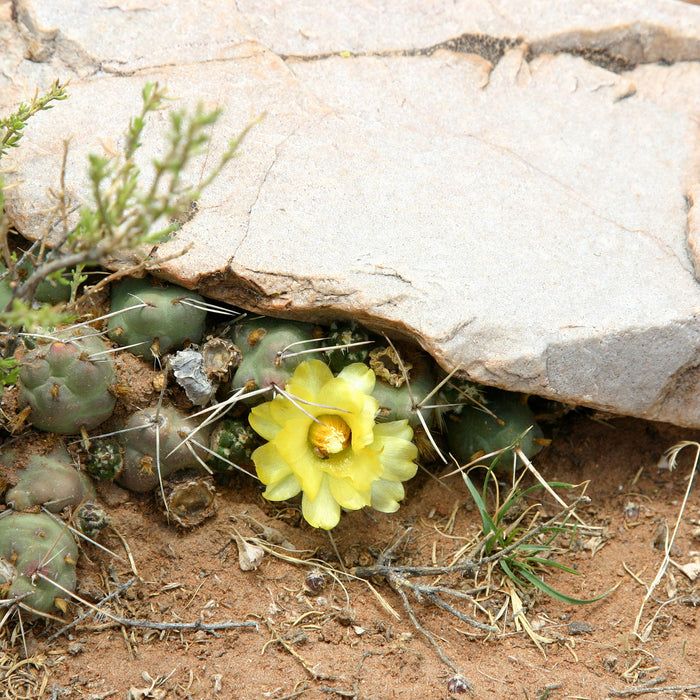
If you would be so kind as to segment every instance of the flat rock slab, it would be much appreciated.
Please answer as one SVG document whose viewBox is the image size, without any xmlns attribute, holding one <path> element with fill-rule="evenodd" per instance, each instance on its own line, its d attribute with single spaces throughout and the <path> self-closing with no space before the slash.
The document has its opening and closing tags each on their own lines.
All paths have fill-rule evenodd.
<svg viewBox="0 0 700 700">
<path fill-rule="evenodd" d="M 7 3 L 0 6 L 0 38 L 11 49 L 0 58 L 0 109 L 4 115 L 35 86 L 44 89 L 53 78 L 71 78 L 70 99 L 32 120 L 22 146 L 7 159 L 14 188 L 8 214 L 22 232 L 34 238 L 46 231 L 47 188 L 57 185 L 64 138 L 72 137 L 66 172 L 67 189 L 76 202 L 89 201 L 85 155 L 117 147 L 146 80 L 162 81 L 186 105 L 224 106 L 208 160 L 212 162 L 231 136 L 264 111 L 266 115 L 247 137 L 240 157 L 202 197 L 196 214 L 160 252 L 165 256 L 189 246 L 187 253 L 162 265 L 159 274 L 209 295 L 259 312 L 305 319 L 355 318 L 373 328 L 414 337 L 447 371 L 457 366 L 476 381 L 624 414 L 700 428 L 700 288 L 696 276 L 700 216 L 692 204 L 700 199 L 700 7 L 669 0 L 642 7 L 636 2 L 463 2 L 419 0 L 372 3 L 344 0 L 329 5 L 308 0 L 215 2 L 117 2 L 17 1 L 13 21 Z M 145 150 L 155 156 L 167 116 L 157 115 Z"/>
</svg>

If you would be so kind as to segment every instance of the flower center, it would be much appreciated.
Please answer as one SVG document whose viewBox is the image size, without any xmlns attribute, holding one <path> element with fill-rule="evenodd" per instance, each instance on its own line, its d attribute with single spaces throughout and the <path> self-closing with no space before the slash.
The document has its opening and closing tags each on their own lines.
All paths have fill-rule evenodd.
<svg viewBox="0 0 700 700">
<path fill-rule="evenodd" d="M 313 448 L 314 454 L 321 459 L 326 459 L 331 455 L 337 454 L 341 452 L 350 445 L 351 433 L 350 428 L 342 418 L 336 415 L 323 415 L 317 418 L 318 422 L 314 422 L 311 427 L 308 434 L 308 438 Z"/>
</svg>

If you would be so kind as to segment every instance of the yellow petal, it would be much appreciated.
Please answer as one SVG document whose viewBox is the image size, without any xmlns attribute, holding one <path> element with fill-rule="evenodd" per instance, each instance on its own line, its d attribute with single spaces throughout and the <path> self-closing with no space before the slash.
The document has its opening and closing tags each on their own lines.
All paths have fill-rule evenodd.
<svg viewBox="0 0 700 700">
<path fill-rule="evenodd" d="M 371 483 L 382 476 L 383 470 L 378 454 L 368 449 L 357 452 L 347 450 L 340 454 L 331 456 L 319 465 L 326 473 L 338 479 L 345 478 L 356 489 L 360 491 L 369 490 Z"/>
<path fill-rule="evenodd" d="M 316 402 L 316 398 L 325 383 L 333 379 L 332 373 L 328 366 L 319 360 L 310 360 L 300 364 L 295 371 L 293 376 L 286 384 L 285 389 L 287 392 L 307 401 Z"/>
<path fill-rule="evenodd" d="M 413 438 L 413 431 L 406 419 L 401 419 L 403 420 L 392 421 L 384 423 L 378 423 L 375 427 L 375 435 L 380 436 L 390 436 L 400 438 L 404 440 L 411 441 Z"/>
<path fill-rule="evenodd" d="M 350 383 L 358 391 L 365 394 L 371 394 L 374 388 L 376 377 L 375 372 L 363 363 L 354 363 L 341 370 L 338 377 Z"/>
<path fill-rule="evenodd" d="M 387 513 L 395 512 L 399 507 L 399 501 L 403 499 L 405 493 L 403 485 L 399 482 L 392 482 L 381 479 L 376 481 L 372 484 L 371 495 L 371 506 L 376 510 Z"/>
<path fill-rule="evenodd" d="M 288 476 L 292 471 L 288 463 L 283 459 L 274 443 L 268 442 L 255 450 L 252 455 L 258 476 L 264 485 L 268 485 L 272 484 Z"/>
<path fill-rule="evenodd" d="M 273 501 L 278 501 L 287 500 L 297 495 L 301 490 L 301 486 L 295 475 L 291 473 L 288 476 L 274 483 L 269 485 L 263 495 L 267 499 Z"/>
<path fill-rule="evenodd" d="M 414 461 L 418 455 L 418 450 L 413 443 L 400 438 L 378 436 L 370 449 L 377 451 L 378 457 L 384 469 L 381 478 L 392 481 L 406 481 L 414 477 L 418 468 Z"/>
<path fill-rule="evenodd" d="M 304 418 L 288 421 L 284 428 L 277 436 L 275 443 L 281 457 L 298 478 L 304 492 L 314 499 L 318 490 L 322 479 L 322 472 L 318 464 L 321 460 L 315 457 L 308 439 L 308 431 L 312 421 L 304 416 Z"/>
<path fill-rule="evenodd" d="M 374 421 L 379 406 L 379 402 L 371 396 L 366 396 L 361 411 L 357 414 L 347 417 L 346 421 L 350 427 L 352 432 L 352 446 L 353 450 L 358 451 L 372 444 L 375 436 L 375 429 L 376 425 Z"/>
<path fill-rule="evenodd" d="M 338 479 L 328 475 L 328 483 L 333 497 L 341 507 L 351 510 L 356 510 L 371 505 L 371 496 L 369 488 L 364 491 L 359 491 L 346 479 Z"/>
<path fill-rule="evenodd" d="M 351 385 L 339 378 L 335 378 L 326 383 L 317 395 L 317 401 L 340 412 L 339 415 L 346 413 L 351 414 L 359 412 L 362 407 L 365 395 L 355 390 Z M 324 410 L 327 413 L 333 413 L 333 411 Z"/>
<path fill-rule="evenodd" d="M 249 423 L 258 434 L 266 440 L 273 440 L 282 428 L 283 423 L 278 423 L 272 416 L 272 404 L 275 402 L 267 402 L 252 408 L 249 417 Z"/>
<path fill-rule="evenodd" d="M 272 420 L 281 425 L 285 425 L 287 421 L 307 417 L 304 411 L 313 415 L 313 409 L 304 404 L 299 400 L 295 398 L 296 404 L 285 397 L 277 396 L 270 404 L 270 413 Z"/>
<path fill-rule="evenodd" d="M 338 524 L 340 517 L 340 506 L 334 498 L 331 492 L 325 477 L 317 493 L 316 498 L 312 500 L 305 491 L 302 500 L 302 510 L 304 518 L 314 527 L 330 530 Z"/>
</svg>

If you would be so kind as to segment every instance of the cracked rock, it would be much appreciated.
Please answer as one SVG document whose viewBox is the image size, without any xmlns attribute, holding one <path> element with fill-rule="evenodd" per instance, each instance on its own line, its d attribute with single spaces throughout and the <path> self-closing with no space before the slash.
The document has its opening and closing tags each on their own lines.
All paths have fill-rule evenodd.
<svg viewBox="0 0 700 700">
<path fill-rule="evenodd" d="M 185 255 L 162 264 L 163 277 L 255 312 L 319 321 L 351 317 L 375 330 L 413 337 L 447 369 L 456 368 L 475 381 L 620 413 L 700 428 L 700 287 L 698 280 L 700 169 L 697 116 L 700 112 L 700 7 L 671 0 L 646 5 L 633 2 L 492 3 L 415 0 L 392 4 L 340 0 L 324 10 L 309 0 L 238 0 L 235 6 L 207 1 L 86 6 L 76 0 L 17 0 L 14 24 L 6 4 L 0 7 L 0 38 L 8 48 L 0 59 L 0 112 L 5 115 L 23 98 L 26 86 L 45 88 L 54 77 L 71 78 L 70 99 L 31 121 L 21 147 L 6 158 L 10 219 L 26 236 L 36 237 L 46 230 L 47 192 L 59 179 L 63 139 L 72 138 L 65 185 L 76 203 L 89 200 L 86 154 L 118 147 L 146 80 L 160 80 L 186 105 L 221 105 L 226 112 L 217 127 L 210 160 L 257 114 L 268 113 L 245 140 L 241 156 L 205 194 L 174 240 L 160 247 L 164 257 L 189 246 Z M 157 151 L 158 122 L 145 137 L 144 171 Z"/>
</svg>

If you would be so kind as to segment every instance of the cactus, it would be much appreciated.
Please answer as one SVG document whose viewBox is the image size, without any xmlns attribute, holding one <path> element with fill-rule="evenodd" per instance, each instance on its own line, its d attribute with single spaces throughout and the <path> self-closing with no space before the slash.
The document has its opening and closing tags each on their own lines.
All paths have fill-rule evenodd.
<svg viewBox="0 0 700 700">
<path fill-rule="evenodd" d="M 152 491 L 160 482 L 158 471 L 159 465 L 161 479 L 177 470 L 189 467 L 198 467 L 199 460 L 207 457 L 206 451 L 198 447 L 196 443 L 208 444 L 209 432 L 208 427 L 198 431 L 194 441 L 189 443 L 191 448 L 181 442 L 198 427 L 196 422 L 172 407 L 161 407 L 148 409 L 134 413 L 125 423 L 123 432 L 118 435 L 124 450 L 124 467 L 116 481 L 125 488 L 138 492 Z"/>
<path fill-rule="evenodd" d="M 31 406 L 30 419 L 34 426 L 42 430 L 68 434 L 80 432 L 81 428 L 90 429 L 94 428 L 111 416 L 116 402 L 109 389 L 114 380 L 114 369 L 110 356 L 103 354 L 108 347 L 98 334 L 82 328 L 71 331 L 61 331 L 56 334 L 57 339 L 49 343 L 39 343 L 34 349 L 27 352 L 22 361 L 19 375 L 20 389 L 19 401 L 22 406 Z"/>
<path fill-rule="evenodd" d="M 1 584 L 4 598 L 21 598 L 21 604 L 39 613 L 51 613 L 56 607 L 56 598 L 64 598 L 68 595 L 50 582 L 52 581 L 73 592 L 76 582 L 75 568 L 78 552 L 74 538 L 66 529 L 64 525 L 45 514 L 13 513 L 0 519 L 0 556 L 6 565 Z M 47 578 L 39 577 L 38 573 Z"/>
<path fill-rule="evenodd" d="M 32 455 L 25 469 L 20 472 L 18 483 L 6 493 L 6 504 L 15 510 L 24 510 L 36 505 L 44 505 L 48 510 L 57 513 L 68 507 L 77 505 L 95 496 L 90 478 L 75 468 L 71 457 L 65 448 L 61 447 L 46 455 Z"/>
<path fill-rule="evenodd" d="M 481 409 L 474 406 L 466 406 L 458 413 L 449 414 L 446 418 L 447 441 L 452 454 L 462 464 L 470 461 L 481 454 L 487 454 L 507 447 L 519 438 L 528 428 L 533 427 L 520 441 L 520 448 L 529 459 L 542 449 L 543 434 L 536 422 L 534 414 L 527 405 L 522 395 L 504 391 L 492 390 L 485 394 L 485 405 L 497 418 L 493 417 Z M 504 452 L 498 459 L 498 467 L 509 468 L 513 463 L 513 449 Z M 488 460 L 487 464 L 494 464 L 496 457 Z"/>
<path fill-rule="evenodd" d="M 115 439 L 102 439 L 98 438 L 93 440 L 88 448 L 85 463 L 85 470 L 98 479 L 107 481 L 114 480 L 120 474 L 123 468 L 123 449 L 120 442 Z"/>
<path fill-rule="evenodd" d="M 70 273 L 62 273 L 61 278 L 66 281 L 64 283 L 53 277 L 47 277 L 38 284 L 33 296 L 33 301 L 42 303 L 55 304 L 69 301 L 71 293 L 70 278 Z M 11 275 L 9 274 L 0 280 L 0 310 L 4 309 L 12 296 Z M 21 265 L 16 265 L 15 272 L 20 281 L 30 275 L 35 270 L 31 260 L 27 259 Z M 8 268 L 0 262 L 0 276 L 6 272 Z"/>
<path fill-rule="evenodd" d="M 101 505 L 93 503 L 85 503 L 77 509 L 75 516 L 75 524 L 82 533 L 91 539 L 95 539 L 104 528 L 110 524 L 110 519 L 108 514 Z"/>
<path fill-rule="evenodd" d="M 313 338 L 313 325 L 272 318 L 256 318 L 236 324 L 233 329 L 232 339 L 242 353 L 243 358 L 234 376 L 233 383 L 234 388 L 245 387 L 249 390 L 267 388 L 273 384 L 283 387 L 293 374 L 298 365 L 310 356 L 300 355 L 287 357 L 285 351 L 291 354 L 319 346 L 311 342 Z"/>
<path fill-rule="evenodd" d="M 375 349 L 370 352 L 370 365 L 377 375 L 377 380 L 372 394 L 379 402 L 378 421 L 384 422 L 407 419 L 412 427 L 421 425 L 417 412 L 416 404 L 434 389 L 434 380 L 430 364 L 425 357 L 418 355 L 412 357 L 412 363 L 403 359 L 402 363 L 409 381 L 407 382 L 398 360 L 398 356 L 393 347 Z M 434 409 L 421 409 L 422 416 L 428 426 L 432 424 L 434 417 Z"/>
<path fill-rule="evenodd" d="M 252 454 L 256 448 L 262 445 L 262 441 L 252 428 L 248 424 L 247 420 L 237 419 L 224 419 L 218 423 L 211 434 L 210 443 L 210 450 L 223 459 L 216 457 L 210 457 L 208 464 L 216 471 L 226 473 L 235 470 L 229 463 L 233 463 L 241 467 L 253 466 Z"/>
<path fill-rule="evenodd" d="M 204 302 L 203 298 L 198 294 L 175 285 L 155 286 L 147 279 L 128 278 L 118 283 L 112 288 L 111 307 L 112 314 L 143 302 L 147 307 L 131 309 L 113 316 L 108 320 L 109 338 L 122 346 L 141 343 L 129 351 L 148 361 L 169 351 L 183 346 L 186 342 L 199 343 L 203 335 L 206 312 L 203 308 L 193 306 L 185 301 Z"/>
<path fill-rule="evenodd" d="M 326 334 L 328 339 L 326 343 L 329 346 L 349 346 L 356 343 L 370 341 L 371 337 L 369 332 L 354 322 L 333 321 L 330 325 Z M 334 374 L 338 373 L 345 367 L 357 362 L 367 363 L 370 344 L 351 347 L 340 347 L 325 353 L 330 367 Z"/>
</svg>

